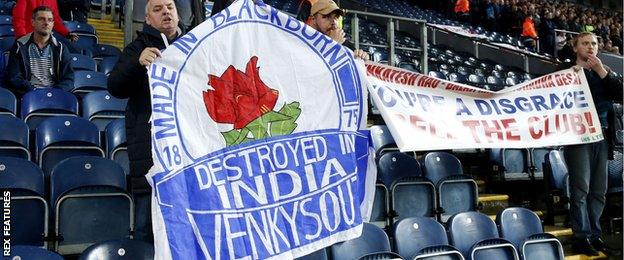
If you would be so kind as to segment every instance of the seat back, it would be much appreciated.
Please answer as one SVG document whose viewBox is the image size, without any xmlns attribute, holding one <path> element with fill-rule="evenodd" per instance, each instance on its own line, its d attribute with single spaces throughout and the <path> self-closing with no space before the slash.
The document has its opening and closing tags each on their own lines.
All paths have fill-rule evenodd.
<svg viewBox="0 0 624 260">
<path fill-rule="evenodd" d="M 444 227 L 434 219 L 423 217 L 412 217 L 403 219 L 395 224 L 393 228 L 395 248 L 400 255 L 407 259 L 412 259 L 423 249 L 431 246 L 448 245 L 448 239 Z"/>
<path fill-rule="evenodd" d="M 125 173 L 129 175 L 129 160 L 127 150 L 126 136 L 125 123 L 125 119 L 115 119 L 109 123 L 105 130 L 106 139 L 107 143 L 106 147 L 107 149 L 107 157 L 121 165 Z"/>
<path fill-rule="evenodd" d="M 543 178 L 543 165 L 546 155 L 552 149 L 546 148 L 531 148 L 530 151 L 531 166 L 534 175 L 536 179 L 540 179 Z"/>
<path fill-rule="evenodd" d="M 546 156 L 545 161 L 543 166 L 545 178 L 547 178 L 550 189 L 564 191 L 565 194 L 568 194 L 568 170 L 562 155 L 560 151 L 556 150 L 551 150 Z"/>
<path fill-rule="evenodd" d="M 103 44 L 97 44 L 93 50 L 93 56 L 96 60 L 105 58 L 106 57 L 117 57 L 117 58 L 121 55 L 121 51 L 116 47 L 111 45 Z"/>
<path fill-rule="evenodd" d="M 376 252 L 367 254 L 358 258 L 358 260 L 399 260 L 404 259 L 404 258 L 393 252 L 385 251 L 383 252 Z"/>
<path fill-rule="evenodd" d="M 539 217 L 532 211 L 528 209 L 516 207 L 511 208 L 507 208 L 497 214 L 496 222 L 497 222 L 499 229 L 499 233 L 501 237 L 511 242 L 518 249 L 522 248 L 523 241 L 532 235 L 542 233 L 543 229 Z"/>
<path fill-rule="evenodd" d="M 421 169 L 420 165 L 416 159 L 406 154 L 396 151 L 388 152 L 383 154 L 378 160 L 377 166 L 378 170 L 378 178 L 388 187 L 392 187 L 395 181 L 400 179 L 404 177 L 417 176 L 422 176 Z"/>
<path fill-rule="evenodd" d="M 488 216 L 478 212 L 463 212 L 455 215 L 450 218 L 448 224 L 449 239 L 452 245 L 453 245 L 467 258 L 469 257 L 472 246 L 478 242 L 486 239 L 497 238 L 498 236 L 496 225 Z"/>
<path fill-rule="evenodd" d="M 81 253 L 79 260 L 149 260 L 154 259 L 154 245 L 139 240 L 121 239 L 119 240 L 111 240 L 94 244 Z"/>
<path fill-rule="evenodd" d="M 122 168 L 114 162 L 104 158 L 89 156 L 79 156 L 66 159 L 58 164 L 51 173 L 51 201 L 54 202 L 55 236 L 62 236 L 63 240 L 55 242 L 57 251 L 63 254 L 78 254 L 92 244 L 113 239 L 121 239 L 127 237 L 133 230 L 133 216 L 134 206 L 131 198 L 126 191 L 125 175 Z"/>
<path fill-rule="evenodd" d="M 443 152 L 431 152 L 426 154 L 423 162 L 423 168 L 424 176 L 430 180 L 437 185 L 439 181 L 448 176 L 453 175 L 459 174 L 463 174 L 461 163 L 458 158 L 453 155 L 449 153 Z"/>
<path fill-rule="evenodd" d="M 402 178 L 395 181 L 391 189 L 391 212 L 394 217 L 393 221 L 398 221 L 404 218 L 421 216 L 422 217 L 435 217 L 436 199 L 435 186 L 427 179 L 419 176 Z"/>
<path fill-rule="evenodd" d="M 48 206 L 44 198 L 45 190 L 43 172 L 33 163 L 24 159 L 9 157 L 0 157 L 0 189 L 11 191 L 11 212 L 12 216 L 19 216 L 11 219 L 11 225 L 12 229 L 20 232 L 11 232 L 11 242 L 15 244 L 39 246 L 44 246 L 44 236 L 47 236 Z"/>
<path fill-rule="evenodd" d="M 331 246 L 331 253 L 332 259 L 357 259 L 367 254 L 378 252 L 391 251 L 389 239 L 385 232 L 380 228 L 372 224 L 367 223 L 363 223 L 362 232 L 360 237 L 336 244 Z"/>
<path fill-rule="evenodd" d="M 0 115 L 6 114 L 7 115 L 16 116 L 17 102 L 17 100 L 14 94 L 10 91 L 6 89 L 2 88 L 0 88 Z"/>
<path fill-rule="evenodd" d="M 96 125 L 100 131 L 104 131 L 106 127 L 112 120 L 117 119 L 125 118 L 125 108 L 126 110 L 127 99 L 119 99 L 112 96 L 106 91 L 96 91 L 87 94 L 83 97 L 82 104 L 82 116 Z"/>
<path fill-rule="evenodd" d="M 529 151 L 526 149 L 514 149 L 504 148 L 502 151 L 502 157 L 504 170 L 503 174 L 504 174 L 503 178 L 506 180 L 520 180 L 529 178 L 529 172 L 528 174 L 529 166 Z"/>
<path fill-rule="evenodd" d="M 19 119 L 8 115 L 0 115 L 0 156 L 9 156 L 27 159 L 28 161 L 31 158 L 29 148 L 29 130 L 27 125 Z"/>
<path fill-rule="evenodd" d="M 608 193 L 611 194 L 617 193 L 621 193 L 623 189 L 623 165 L 624 157 L 621 151 L 615 150 L 613 153 L 613 159 L 608 161 Z"/>
<path fill-rule="evenodd" d="M 378 159 L 382 153 L 389 151 L 398 151 L 398 148 L 394 139 L 391 133 L 386 125 L 375 125 L 370 128 L 371 139 L 373 147 L 374 148 Z"/>
<path fill-rule="evenodd" d="M 71 65 L 74 71 L 95 71 L 96 69 L 96 61 L 91 58 L 87 56 L 79 54 L 72 54 L 71 53 L 70 58 Z"/>
<path fill-rule="evenodd" d="M 388 224 L 388 220 L 387 218 L 389 210 L 389 192 L 386 186 L 382 183 L 377 183 L 376 185 L 374 199 L 371 214 L 370 220 L 369 222 L 378 226 L 382 228 L 386 227 Z"/>
<path fill-rule="evenodd" d="M 297 258 L 295 259 L 298 260 L 328 260 L 327 249 L 325 248 L 318 250 L 307 255 Z"/>
<path fill-rule="evenodd" d="M 15 245 L 11 247 L 11 259 L 15 260 L 20 259 L 27 260 L 31 259 L 44 260 L 63 260 L 64 258 L 60 255 L 54 252 L 34 246 L 24 245 Z"/>
<path fill-rule="evenodd" d="M 79 94 L 86 94 L 86 93 L 98 90 L 107 90 L 107 78 L 105 74 L 100 72 L 94 71 L 75 71 L 74 74 L 74 84 L 72 89 L 67 91 Z"/>
<path fill-rule="evenodd" d="M 47 119 L 40 124 L 36 131 L 36 141 L 35 146 L 36 148 L 37 160 L 44 173 L 49 174 L 52 169 L 56 164 L 65 159 L 73 156 L 84 155 L 91 155 L 104 157 L 104 151 L 100 148 L 99 131 L 95 125 L 84 119 L 76 117 L 59 116 Z"/>
<path fill-rule="evenodd" d="M 107 56 L 102 58 L 98 65 L 98 70 L 96 71 L 103 73 L 108 76 L 113 69 L 114 67 L 117 63 L 119 59 L 119 57 L 115 56 Z"/>
<path fill-rule="evenodd" d="M 25 94 L 22 98 L 20 115 L 22 119 L 28 124 L 29 129 L 36 129 L 39 123 L 47 117 L 61 115 L 78 115 L 78 99 L 72 94 L 63 90 L 54 88 L 45 88 L 43 89 L 36 89 Z"/>
</svg>

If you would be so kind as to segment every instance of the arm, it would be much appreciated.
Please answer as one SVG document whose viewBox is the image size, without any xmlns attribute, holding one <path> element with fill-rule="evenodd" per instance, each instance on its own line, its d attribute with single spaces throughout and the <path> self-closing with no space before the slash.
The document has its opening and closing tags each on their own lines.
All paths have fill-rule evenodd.
<svg viewBox="0 0 624 260">
<path fill-rule="evenodd" d="M 25 18 L 26 8 L 26 1 L 24 0 L 18 0 L 16 4 L 13 9 L 13 26 L 15 31 L 14 32 L 16 39 L 18 39 L 23 36 L 27 34 L 26 29 L 26 22 Z"/>
<path fill-rule="evenodd" d="M 128 98 L 132 95 L 134 91 L 142 82 L 143 77 L 147 72 L 146 68 L 139 63 L 139 56 L 144 46 L 140 46 L 136 41 L 125 47 L 119 60 L 111 72 L 108 78 L 108 90 L 110 94 L 118 98 Z"/>
<path fill-rule="evenodd" d="M 610 98 L 611 99 L 616 102 L 622 104 L 624 100 L 624 90 L 622 81 L 615 76 L 614 73 L 609 70 L 608 69 L 609 72 L 606 77 L 602 78 L 602 82 L 603 86 L 607 88 Z"/>
<path fill-rule="evenodd" d="M 17 42 L 16 42 L 13 47 L 10 54 L 9 59 L 8 67 L 7 68 L 7 72 L 8 82 L 11 88 L 21 92 L 27 92 L 33 89 L 33 87 L 30 83 L 29 80 L 25 79 L 20 67 L 23 66 L 22 57 L 18 52 L 19 46 Z"/>
<path fill-rule="evenodd" d="M 74 80 L 74 73 L 70 61 L 71 58 L 69 54 L 69 50 L 64 49 L 61 54 L 59 68 L 58 70 L 60 74 L 59 77 L 59 82 L 55 85 L 58 87 L 65 90 L 69 90 L 73 88 Z"/>
</svg>

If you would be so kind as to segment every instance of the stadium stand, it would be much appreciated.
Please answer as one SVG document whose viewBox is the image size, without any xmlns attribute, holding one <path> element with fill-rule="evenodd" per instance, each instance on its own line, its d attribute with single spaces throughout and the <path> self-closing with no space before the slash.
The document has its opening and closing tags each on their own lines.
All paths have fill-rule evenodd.
<svg viewBox="0 0 624 260">
<path fill-rule="evenodd" d="M 3 88 L 0 88 L 0 115 L 5 115 L 16 116 L 17 106 L 17 100 L 14 94 L 8 90 Z"/>
<path fill-rule="evenodd" d="M 64 258 L 60 255 L 54 252 L 43 249 L 39 247 L 34 246 L 22 245 L 16 245 L 11 248 L 12 255 L 13 259 L 26 259 L 49 260 L 63 260 Z"/>
<path fill-rule="evenodd" d="M 462 259 L 461 253 L 455 248 L 449 245 L 446 231 L 442 225 L 433 219 L 422 217 L 410 217 L 402 220 L 396 223 L 393 228 L 395 250 L 406 259 L 435 259 L 435 257 L 450 259 Z"/>
<path fill-rule="evenodd" d="M 58 116 L 78 116 L 78 99 L 70 93 L 60 89 L 50 88 L 48 89 L 37 89 L 29 92 L 22 96 L 20 113 L 22 118 L 31 130 L 35 130 L 40 123 L 47 118 Z"/>
<path fill-rule="evenodd" d="M 374 225 L 368 223 L 364 223 L 362 229 L 362 234 L 360 237 L 340 243 L 332 245 L 330 250 L 331 252 L 331 259 L 358 259 L 363 256 L 371 253 L 384 252 L 390 252 L 391 248 L 388 236 L 382 229 Z"/>
<path fill-rule="evenodd" d="M 5 115 L 0 115 L 0 156 L 7 156 L 21 158 L 28 160 L 31 160 L 31 154 L 29 148 L 29 130 L 27 125 L 21 120 L 17 118 Z"/>
<path fill-rule="evenodd" d="M 108 124 L 115 119 L 121 119 L 125 118 L 125 111 L 127 100 L 118 99 L 110 95 L 107 91 L 103 90 L 88 93 L 83 97 L 82 104 L 82 115 L 83 117 L 96 125 L 100 131 L 104 131 Z"/>
<path fill-rule="evenodd" d="M 466 259 L 519 259 L 515 246 L 508 241 L 499 237 L 498 231 L 495 223 L 487 216 L 481 213 L 469 211 L 456 214 L 451 217 L 448 224 L 449 236 L 452 245 L 456 246 Z"/>
<path fill-rule="evenodd" d="M 154 250 L 153 245 L 142 241 L 126 239 L 119 240 L 110 240 L 94 244 L 87 248 L 80 256 L 79 260 L 149 260 L 154 258 Z"/>
</svg>

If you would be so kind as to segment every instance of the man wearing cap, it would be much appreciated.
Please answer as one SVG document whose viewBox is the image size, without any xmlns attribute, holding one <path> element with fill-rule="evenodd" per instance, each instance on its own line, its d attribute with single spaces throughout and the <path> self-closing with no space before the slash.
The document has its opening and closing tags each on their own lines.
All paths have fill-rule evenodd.
<svg viewBox="0 0 624 260">
<path fill-rule="evenodd" d="M 350 42 L 346 41 L 345 37 L 345 33 L 342 29 L 338 27 L 338 19 L 344 15 L 344 11 L 338 7 L 336 3 L 332 0 L 318 0 L 315 2 L 313 1 L 310 12 L 310 16 L 306 23 L 313 28 L 331 38 L 335 41 L 353 50 L 356 47 Z M 369 55 L 361 49 L 354 50 L 355 57 L 365 60 L 369 60 Z"/>
</svg>

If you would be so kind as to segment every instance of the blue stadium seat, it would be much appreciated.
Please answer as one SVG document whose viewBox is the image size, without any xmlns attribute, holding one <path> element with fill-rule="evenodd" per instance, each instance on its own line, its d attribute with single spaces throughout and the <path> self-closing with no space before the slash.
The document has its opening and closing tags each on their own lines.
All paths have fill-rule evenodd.
<svg viewBox="0 0 624 260">
<path fill-rule="evenodd" d="M 107 145 L 107 158 L 108 158 L 116 162 L 123 168 L 125 173 L 129 175 L 129 161 L 128 157 L 127 148 L 125 126 L 125 119 L 117 119 L 109 123 L 105 130 L 105 133 Z"/>
<path fill-rule="evenodd" d="M 414 72 L 419 72 L 419 70 L 417 66 L 413 63 L 411 62 L 404 62 L 406 61 L 399 63 L 398 65 L 400 68 L 408 70 Z"/>
<path fill-rule="evenodd" d="M 362 232 L 361 236 L 357 238 L 340 243 L 335 244 L 331 246 L 331 259 L 358 259 L 366 254 L 380 252 L 390 252 L 391 250 L 389 239 L 386 233 L 380 228 L 372 224 L 367 223 L 363 223 Z"/>
<path fill-rule="evenodd" d="M 298 260 L 328 260 L 327 249 L 325 248 L 318 250 L 307 255 L 297 258 L 295 259 Z"/>
<path fill-rule="evenodd" d="M 434 77 L 440 79 L 446 80 L 447 78 L 444 74 L 438 71 L 429 71 L 428 75 L 431 77 Z"/>
<path fill-rule="evenodd" d="M 499 228 L 499 232 L 501 237 L 511 242 L 516 248 L 523 259 L 564 259 L 563 247 L 558 239 L 552 235 L 543 232 L 541 221 L 535 213 L 528 209 L 515 207 L 517 208 L 507 208 L 497 214 L 496 222 Z"/>
<path fill-rule="evenodd" d="M 88 50 L 92 53 L 97 44 L 98 40 L 94 27 L 86 23 L 82 23 L 74 21 L 64 21 L 65 25 L 70 32 L 76 33 L 79 37 L 78 41 L 74 43 L 82 48 Z"/>
<path fill-rule="evenodd" d="M 16 116 L 17 102 L 17 100 L 14 94 L 10 91 L 4 88 L 0 88 L 0 115 L 5 115 Z"/>
<path fill-rule="evenodd" d="M 82 96 L 87 93 L 99 90 L 107 90 L 107 77 L 104 73 L 93 71 L 75 71 L 74 74 L 74 83 L 73 88 L 67 91 L 77 94 Z"/>
<path fill-rule="evenodd" d="M 546 201 L 547 209 L 545 222 L 550 223 L 548 224 L 554 223 L 554 217 L 557 215 L 567 214 L 569 209 L 569 200 L 570 196 L 569 187 L 569 176 L 567 167 L 562 154 L 559 150 L 551 150 L 546 156 L 543 166 L 544 177 L 547 187 L 547 197 Z"/>
<path fill-rule="evenodd" d="M 614 149 L 614 156 L 613 160 L 609 160 L 608 165 L 608 189 L 607 194 L 621 194 L 623 190 L 623 162 L 624 160 L 622 152 Z"/>
<path fill-rule="evenodd" d="M 120 58 L 113 56 L 109 56 L 111 57 L 106 57 L 102 58 L 98 65 L 98 67 L 97 71 L 103 73 L 107 76 L 108 76 L 113 69 L 114 67 L 117 63 L 119 59 Z"/>
<path fill-rule="evenodd" d="M 11 257 L 8 259 L 15 260 L 20 260 L 18 259 L 27 260 L 33 259 L 40 260 L 63 260 L 64 258 L 60 255 L 54 252 L 34 246 L 22 245 L 16 245 L 11 247 Z"/>
<path fill-rule="evenodd" d="M 10 51 L 13 46 L 15 42 L 15 37 L 11 36 L 6 36 L 2 38 L 0 38 L 0 49 L 2 52 L 6 52 Z"/>
<path fill-rule="evenodd" d="M 367 254 L 358 258 L 358 260 L 400 260 L 404 259 L 404 258 L 397 254 L 393 252 L 390 252 L 386 251 L 384 252 L 376 252 Z"/>
<path fill-rule="evenodd" d="M 121 51 L 116 47 L 111 45 L 103 44 L 97 44 L 93 50 L 93 58 L 97 60 L 101 60 L 108 57 L 117 57 L 117 58 L 121 55 Z"/>
<path fill-rule="evenodd" d="M 543 179 L 543 164 L 546 156 L 552 148 L 531 148 L 530 150 L 531 172 L 532 178 L 537 179 Z"/>
<path fill-rule="evenodd" d="M 33 163 L 24 159 L 8 157 L 0 157 L 0 189 L 7 190 L 11 192 L 11 226 L 12 232 L 10 237 L 13 245 L 23 244 L 22 245 L 44 246 L 44 238 L 48 233 L 48 205 L 44 198 L 45 196 L 44 179 L 42 171 Z"/>
<path fill-rule="evenodd" d="M 10 37 L 14 37 L 14 29 L 12 25 L 0 25 L 0 38 Z"/>
<path fill-rule="evenodd" d="M 72 94 L 63 90 L 54 88 L 46 88 L 44 89 L 36 89 L 27 93 L 22 97 L 21 106 L 21 117 L 27 124 L 30 130 L 36 129 L 40 122 L 49 117 L 64 115 L 67 116 L 78 116 L 78 99 Z"/>
<path fill-rule="evenodd" d="M 427 179 L 421 176 L 420 165 L 417 160 L 403 153 L 397 152 L 390 152 L 381 156 L 378 162 L 378 178 L 382 180 L 386 187 L 390 187 L 390 197 L 391 221 L 398 221 L 405 218 L 412 217 L 435 217 L 436 200 L 435 191 L 435 186 Z"/>
<path fill-rule="evenodd" d="M 139 240 L 121 239 L 119 240 L 114 240 L 106 241 L 94 244 L 81 253 L 79 260 L 150 260 L 154 259 L 154 245 Z"/>
<path fill-rule="evenodd" d="M 64 238 L 55 242 L 55 249 L 62 254 L 78 254 L 94 243 L 116 239 L 122 239 L 128 237 L 133 230 L 134 210 L 133 201 L 126 191 L 126 177 L 121 167 L 114 162 L 104 158 L 92 156 L 75 156 L 62 161 L 53 169 L 50 179 L 51 193 L 50 200 L 54 206 L 55 236 Z"/>
<path fill-rule="evenodd" d="M 29 149 L 29 131 L 28 127 L 24 122 L 17 118 L 5 115 L 0 115 L 0 156 L 7 156 L 21 158 L 28 160 L 32 159 Z"/>
<path fill-rule="evenodd" d="M 372 142 L 373 147 L 375 150 L 377 159 L 381 157 L 382 154 L 391 151 L 398 151 L 397 145 L 390 131 L 386 125 L 375 125 L 370 127 L 370 131 Z"/>
<path fill-rule="evenodd" d="M 96 69 L 96 61 L 91 58 L 87 56 L 79 54 L 71 54 L 71 64 L 74 71 L 83 71 L 81 70 L 90 71 L 95 71 Z"/>
<path fill-rule="evenodd" d="M 490 150 L 490 160 L 493 164 L 494 172 L 499 173 L 499 178 L 502 180 L 512 181 L 517 180 L 529 180 L 530 176 L 529 172 L 530 166 L 530 157 L 528 149 L 502 148 L 494 148 Z"/>
<path fill-rule="evenodd" d="M 56 164 L 67 158 L 75 156 L 87 155 L 104 157 L 104 152 L 100 147 L 99 131 L 95 125 L 84 119 L 77 117 L 58 116 L 60 117 L 50 118 L 42 122 L 36 130 L 36 146 L 37 162 L 47 177 Z"/>
<path fill-rule="evenodd" d="M 85 95 L 82 100 L 82 115 L 83 117 L 96 125 L 100 131 L 104 131 L 108 124 L 115 119 L 125 118 L 125 112 L 127 101 L 127 99 L 119 99 L 112 96 L 106 91 L 95 91 Z"/>
<path fill-rule="evenodd" d="M 479 85 L 484 84 L 486 83 L 485 79 L 481 76 L 475 75 L 476 74 L 472 74 L 468 75 L 468 82 L 472 83 L 473 84 Z"/>
<path fill-rule="evenodd" d="M 447 235 L 443 226 L 434 219 L 422 217 L 413 217 L 403 219 L 395 224 L 393 228 L 395 248 L 398 253 L 406 259 L 462 259 L 461 253 L 456 249 L 449 245 Z M 436 252 L 431 252 L 435 250 Z"/>
<path fill-rule="evenodd" d="M 431 152 L 424 156 L 423 168 L 426 177 L 433 182 L 436 188 L 438 207 L 438 216 L 441 222 L 445 222 L 452 215 L 460 212 L 476 210 L 478 197 L 478 188 L 476 182 L 469 176 L 463 174 L 461 163 L 454 155 L 444 152 Z"/>
<path fill-rule="evenodd" d="M 514 77 L 507 77 L 505 80 L 505 84 L 508 86 L 513 86 L 517 84 L 518 83 Z"/>
<path fill-rule="evenodd" d="M 390 197 L 388 189 L 384 184 L 378 181 L 375 187 L 375 192 L 371 215 L 369 222 L 379 227 L 384 228 L 389 224 L 388 216 L 389 208 L 389 197 Z"/>
<path fill-rule="evenodd" d="M 449 237 L 451 244 L 458 248 L 465 258 L 474 260 L 481 259 L 495 259 L 499 260 L 512 259 L 517 260 L 519 257 L 515 248 L 509 241 L 499 238 L 498 230 L 495 223 L 488 216 L 478 212 L 471 212 L 457 213 L 449 219 L 448 226 Z"/>
<path fill-rule="evenodd" d="M 0 25 L 12 25 L 12 16 L 10 15 L 0 15 Z"/>
</svg>

